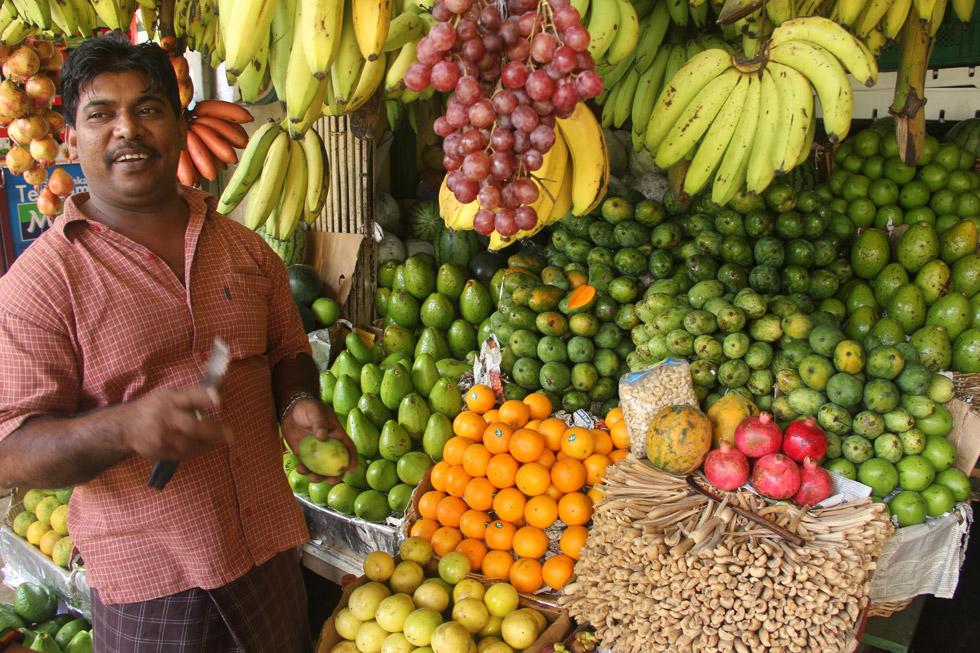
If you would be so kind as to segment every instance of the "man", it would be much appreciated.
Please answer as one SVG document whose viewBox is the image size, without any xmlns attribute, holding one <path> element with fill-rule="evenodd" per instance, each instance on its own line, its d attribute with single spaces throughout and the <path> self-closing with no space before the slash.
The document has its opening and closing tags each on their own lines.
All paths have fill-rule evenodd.
<svg viewBox="0 0 980 653">
<path fill-rule="evenodd" d="M 342 440 L 356 465 L 355 451 L 330 409 L 317 401 L 317 374 L 281 262 L 257 235 L 214 211 L 215 197 L 176 184 L 177 161 L 186 137 L 174 74 L 165 53 L 153 43 L 135 47 L 115 36 L 85 41 L 67 60 L 61 74 L 68 150 L 80 163 L 90 191 L 70 197 L 63 213 L 0 280 L 0 485 L 48 488 L 75 485 L 67 527 L 86 564 L 92 596 L 96 651 L 309 651 L 312 647 L 296 547 L 308 539 L 305 523 L 282 472 L 277 423 L 293 450 L 306 435 Z M 200 385 L 214 337 L 220 337 L 229 345 L 231 361 L 219 398 Z M 162 492 L 145 485 L 155 460 L 180 461 L 179 468 Z"/>
</svg>

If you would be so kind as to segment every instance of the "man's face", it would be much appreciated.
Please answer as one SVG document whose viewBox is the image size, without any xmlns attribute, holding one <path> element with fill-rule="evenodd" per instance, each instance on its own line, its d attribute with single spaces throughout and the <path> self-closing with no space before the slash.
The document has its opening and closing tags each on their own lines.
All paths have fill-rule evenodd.
<svg viewBox="0 0 980 653">
<path fill-rule="evenodd" d="M 113 206 L 136 209 L 159 206 L 176 191 L 176 173 L 180 151 L 186 146 L 186 126 L 176 116 L 163 94 L 149 92 L 147 78 L 139 72 L 129 71 L 119 73 L 105 73 L 97 76 L 81 91 L 75 121 L 75 128 L 67 128 L 67 142 L 70 154 L 79 160 L 90 190 L 91 195 Z"/>
</svg>

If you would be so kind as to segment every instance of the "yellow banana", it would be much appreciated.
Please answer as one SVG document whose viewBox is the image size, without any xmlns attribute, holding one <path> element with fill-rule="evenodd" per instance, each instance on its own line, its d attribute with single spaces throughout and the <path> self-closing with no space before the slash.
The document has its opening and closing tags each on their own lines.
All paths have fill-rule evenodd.
<svg viewBox="0 0 980 653">
<path fill-rule="evenodd" d="M 616 35 L 617 27 L 619 23 L 619 15 L 620 9 L 618 0 L 591 0 L 587 28 L 591 38 L 588 47 L 588 51 L 596 62 L 602 58 L 611 45 Z"/>
<path fill-rule="evenodd" d="M 77 17 L 74 7 L 69 0 L 49 0 L 49 6 L 52 22 L 67 36 L 73 36 L 77 34 Z"/>
<path fill-rule="evenodd" d="M 423 28 L 423 22 L 419 15 L 411 12 L 405 12 L 392 19 L 389 28 L 386 40 L 382 49 L 385 52 L 390 52 L 398 49 L 410 41 L 416 38 L 421 37 Z"/>
<path fill-rule="evenodd" d="M 958 19 L 962 22 L 969 23 L 974 9 L 975 0 L 952 0 L 953 9 Z"/>
<path fill-rule="evenodd" d="M 298 0 L 280 0 L 270 25 L 269 62 L 270 75 L 278 98 L 283 101 L 287 95 L 286 80 L 289 60 L 294 44 L 294 31 L 296 23 L 297 7 Z"/>
<path fill-rule="evenodd" d="M 289 140 L 289 157 L 276 213 L 277 218 L 273 226 L 274 231 L 273 236 L 282 240 L 288 239 L 294 232 L 300 220 L 305 217 L 306 209 L 306 195 L 308 180 L 308 174 L 303 146 L 298 141 Z"/>
<path fill-rule="evenodd" d="M 388 35 L 391 18 L 391 0 L 351 0 L 354 28 L 361 55 L 368 61 L 373 61 L 381 55 Z"/>
<path fill-rule="evenodd" d="M 736 129 L 748 92 L 751 75 L 738 74 L 738 79 L 736 84 L 706 131 L 685 175 L 683 188 L 686 193 L 694 195 L 707 185 L 720 163 Z"/>
<path fill-rule="evenodd" d="M 932 19 L 935 6 L 938 0 L 913 0 L 913 4 L 918 14 L 919 18 L 924 21 L 928 21 Z"/>
<path fill-rule="evenodd" d="M 303 47 L 292 47 L 287 66 L 285 85 L 285 97 L 286 111 L 290 124 L 297 123 L 303 123 L 309 109 L 321 87 L 321 80 L 317 79 L 310 68 Z M 293 32 L 297 34 L 303 19 L 302 9 L 295 17 L 297 22 Z"/>
<path fill-rule="evenodd" d="M 279 0 L 234 0 L 233 5 L 225 0 L 221 6 L 227 6 L 228 12 L 221 12 L 222 35 L 226 54 L 226 69 L 234 75 L 239 75 L 253 58 L 264 40 L 268 39 L 270 26 Z"/>
<path fill-rule="evenodd" d="M 331 66 L 330 77 L 337 103 L 346 104 L 358 80 L 360 70 L 364 63 L 358 43 L 352 13 L 347 11 L 344 17 L 342 29 L 340 35 L 340 43 L 337 55 Z"/>
<path fill-rule="evenodd" d="M 285 180 L 291 149 L 291 140 L 287 132 L 280 131 L 266 153 L 257 182 L 251 191 L 246 211 L 246 226 L 253 230 L 257 229 L 265 223 L 273 209 L 278 203 Z"/>
<path fill-rule="evenodd" d="M 617 0 L 619 11 L 619 21 L 613 38 L 606 52 L 606 58 L 609 63 L 616 64 L 634 53 L 640 36 L 639 21 L 635 10 L 628 0 Z"/>
<path fill-rule="evenodd" d="M 711 193 L 712 202 L 717 205 L 724 205 L 735 195 L 745 180 L 745 171 L 760 115 L 762 83 L 757 75 L 750 75 L 745 101 L 738 123 L 715 175 Z"/>
<path fill-rule="evenodd" d="M 749 192 L 755 194 L 762 192 L 774 178 L 775 172 L 772 160 L 772 148 L 778 137 L 777 130 L 781 102 L 773 76 L 767 66 L 763 73 L 761 84 L 761 101 L 756 134 L 753 140 L 747 163 L 746 176 L 746 187 Z"/>
<path fill-rule="evenodd" d="M 913 0 L 893 0 L 887 11 L 883 20 L 882 25 L 884 36 L 888 39 L 893 39 L 897 38 L 904 24 L 912 6 Z"/>
<path fill-rule="evenodd" d="M 255 103 L 259 95 L 266 87 L 265 81 L 268 70 L 268 43 L 263 43 L 255 57 L 238 76 L 237 81 L 242 99 L 245 103 Z"/>
<path fill-rule="evenodd" d="M 351 94 L 345 107 L 347 113 L 352 112 L 367 102 L 373 97 L 383 81 L 387 66 L 386 57 L 382 55 L 374 60 L 365 62 L 362 68 L 356 85 Z"/>
<path fill-rule="evenodd" d="M 389 57 L 389 61 L 385 81 L 385 93 L 390 95 L 404 90 L 404 76 L 405 72 L 409 66 L 417 61 L 416 48 L 418 41 L 417 39 L 408 42 L 401 48 L 396 57 Z"/>
<path fill-rule="evenodd" d="M 689 19 L 689 0 L 665 0 L 668 11 L 673 22 L 677 25 L 683 27 L 687 26 Z"/>
<path fill-rule="evenodd" d="M 777 129 L 778 136 L 772 151 L 773 166 L 777 174 L 784 174 L 795 167 L 804 148 L 814 113 L 813 91 L 809 81 L 796 70 L 775 62 L 770 62 L 770 67 L 781 101 L 780 117 Z"/>
<path fill-rule="evenodd" d="M 305 200 L 306 211 L 318 213 L 317 206 L 322 206 L 323 196 L 325 192 L 324 182 L 328 177 L 326 156 L 322 140 L 316 130 L 308 129 L 300 141 L 306 159 L 307 179 L 307 190 Z"/>
<path fill-rule="evenodd" d="M 331 85 L 330 78 L 326 78 L 322 80 L 315 80 L 317 86 L 316 91 L 302 119 L 298 122 L 290 121 L 289 126 L 289 131 L 291 138 L 298 140 L 308 131 L 314 121 L 322 116 L 322 109 L 326 98 L 327 90 Z"/>
<path fill-rule="evenodd" d="M 600 126 L 591 111 L 584 103 L 577 103 L 572 116 L 566 119 L 558 118 L 557 122 L 565 143 L 571 143 L 575 146 L 568 148 L 572 155 L 574 179 L 572 212 L 576 215 L 585 215 L 595 208 L 606 194 L 609 178 L 609 160 L 604 135 Z"/>
<path fill-rule="evenodd" d="M 865 5 L 866 0 L 837 0 L 835 7 L 837 19 L 840 23 L 848 27 L 853 26 L 856 22 Z"/>
<path fill-rule="evenodd" d="M 894 0 L 872 0 L 865 5 L 854 26 L 854 32 L 862 37 L 866 37 L 884 17 Z"/>
<path fill-rule="evenodd" d="M 300 42 L 293 45 L 304 50 L 308 66 L 314 75 L 319 79 L 326 77 L 336 56 L 343 24 L 351 12 L 350 6 L 344 7 L 344 0 L 298 0 L 303 18 L 297 25 L 296 32 L 300 38 Z"/>
<path fill-rule="evenodd" d="M 639 72 L 633 66 L 619 84 L 622 88 L 615 104 L 613 124 L 617 129 L 622 127 L 626 120 L 630 117 L 632 108 L 634 104 L 636 91 L 640 76 Z"/>
<path fill-rule="evenodd" d="M 816 134 L 816 112 L 814 109 L 811 113 L 810 119 L 803 147 L 794 167 L 802 164 L 808 159 Z"/>
<path fill-rule="evenodd" d="M 573 165 L 570 153 L 566 154 L 566 161 L 565 172 L 551 212 L 546 221 L 546 226 L 553 224 L 568 215 L 571 210 L 573 202 Z"/>
<path fill-rule="evenodd" d="M 633 144 L 636 151 L 642 150 L 643 144 L 643 139 L 651 113 L 662 88 L 669 51 L 667 48 L 661 48 L 654 59 L 652 65 L 640 77 L 634 97 L 631 111 Z"/>
<path fill-rule="evenodd" d="M 646 24 L 641 33 L 640 39 L 636 47 L 636 65 L 640 73 L 644 73 L 652 64 L 653 60 L 660 50 L 670 24 L 670 19 L 665 2 L 658 2 L 650 15 L 646 20 Z"/>
<path fill-rule="evenodd" d="M 774 30 L 770 39 L 770 48 L 784 42 L 794 40 L 803 40 L 813 42 L 827 50 L 841 61 L 849 72 L 861 83 L 871 88 L 876 82 L 878 75 L 877 65 L 872 54 L 860 39 L 855 37 L 834 21 L 821 17 L 813 16 L 786 21 Z"/>
<path fill-rule="evenodd" d="M 829 51 L 818 45 L 809 41 L 786 41 L 770 49 L 770 60 L 790 66 L 805 75 L 817 91 L 823 114 L 823 122 L 828 138 L 835 143 L 843 140 L 849 131 L 851 118 L 853 111 L 853 94 L 850 83 L 840 63 Z"/>
<path fill-rule="evenodd" d="M 91 0 L 91 4 L 98 18 L 111 30 L 116 30 L 125 29 L 119 22 L 119 14 L 116 2 L 113 0 Z"/>
</svg>

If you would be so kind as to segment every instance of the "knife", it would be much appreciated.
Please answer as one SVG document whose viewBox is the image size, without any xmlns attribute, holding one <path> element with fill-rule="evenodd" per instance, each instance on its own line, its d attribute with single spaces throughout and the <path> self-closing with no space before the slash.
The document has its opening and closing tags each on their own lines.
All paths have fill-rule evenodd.
<svg viewBox="0 0 980 653">
<path fill-rule="evenodd" d="M 216 336 L 213 342 L 209 356 L 205 373 L 202 379 L 202 384 L 205 388 L 216 392 L 223 380 L 230 361 L 229 349 L 227 345 L 221 338 Z M 157 490 L 163 490 L 176 470 L 178 465 L 177 461 L 156 461 L 147 482 L 148 486 Z M 198 420 L 203 420 L 203 415 L 199 410 L 195 410 L 195 414 Z"/>
</svg>

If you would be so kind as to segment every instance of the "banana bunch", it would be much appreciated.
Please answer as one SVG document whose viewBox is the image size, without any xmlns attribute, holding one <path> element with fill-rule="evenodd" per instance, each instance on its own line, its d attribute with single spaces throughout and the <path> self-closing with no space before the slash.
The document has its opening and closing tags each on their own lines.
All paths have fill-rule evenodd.
<svg viewBox="0 0 980 653">
<path fill-rule="evenodd" d="M 175 36 L 183 39 L 186 47 L 199 52 L 215 69 L 226 56 L 222 33 L 219 27 L 217 0 L 175 0 L 173 17 L 173 28 Z M 152 25 L 153 19 L 145 13 L 140 16 L 146 26 L 148 20 Z"/>
<path fill-rule="evenodd" d="M 249 194 L 245 222 L 250 229 L 256 230 L 265 225 L 265 231 L 275 238 L 288 239 L 296 229 L 301 219 L 310 224 L 319 216 L 325 204 L 328 192 L 328 163 L 323 143 L 316 130 L 309 129 L 298 139 L 291 138 L 287 125 L 272 121 L 261 126 L 248 141 L 240 162 L 220 197 L 217 210 L 227 215 Z"/>
<path fill-rule="evenodd" d="M 604 134 L 598 121 L 584 103 L 578 103 L 572 116 L 566 119 L 558 118 L 555 130 L 556 140 L 551 149 L 544 154 L 543 165 L 532 178 L 539 187 L 539 198 L 531 205 L 538 217 L 538 223 L 532 230 L 523 230 L 510 237 L 504 237 L 495 231 L 490 235 L 489 250 L 498 251 L 517 241 L 533 236 L 546 226 L 554 223 L 571 213 L 575 215 L 585 215 L 597 207 L 607 191 L 609 176 L 609 161 Z M 448 188 L 444 178 L 438 197 L 440 212 L 447 227 L 454 231 L 474 229 L 474 219 L 480 208 L 478 200 L 462 205 Z"/>
<path fill-rule="evenodd" d="M 245 148 L 249 140 L 247 132 L 241 125 L 252 122 L 253 118 L 247 110 L 235 104 L 219 100 L 206 100 L 197 103 L 194 108 L 187 116 L 188 127 L 187 138 L 187 148 L 181 151 L 178 167 L 178 181 L 184 185 L 193 186 L 200 185 L 203 178 L 213 182 L 217 177 L 217 171 L 239 162 L 235 148 Z"/>
</svg>

